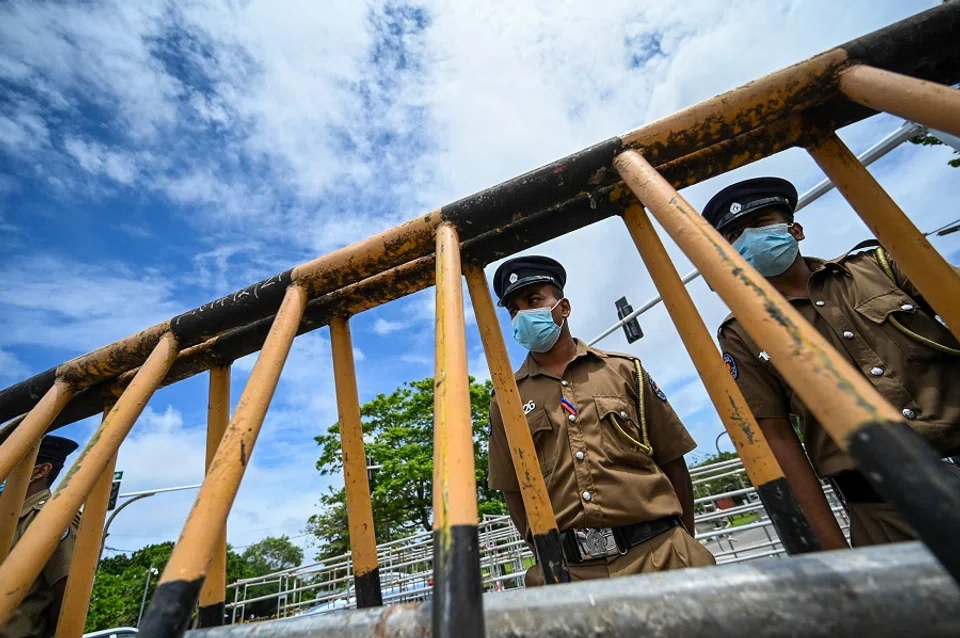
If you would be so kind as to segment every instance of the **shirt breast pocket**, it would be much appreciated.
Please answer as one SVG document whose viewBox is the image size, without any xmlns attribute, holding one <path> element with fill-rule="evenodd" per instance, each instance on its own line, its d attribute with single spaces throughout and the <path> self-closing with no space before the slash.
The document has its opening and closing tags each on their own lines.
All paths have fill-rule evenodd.
<svg viewBox="0 0 960 638">
<path fill-rule="evenodd" d="M 545 409 L 541 406 L 529 413 L 526 418 L 529 426 L 539 461 L 540 470 L 544 478 L 548 477 L 554 470 L 558 457 L 557 437 L 552 424 Z"/>
<path fill-rule="evenodd" d="M 601 435 L 604 451 L 612 461 L 640 467 L 648 467 L 652 462 L 651 456 L 652 450 L 646 440 L 641 423 L 637 416 L 637 409 L 635 404 L 629 397 L 621 395 L 594 397 L 598 413 Z"/>
<path fill-rule="evenodd" d="M 902 291 L 895 289 L 856 304 L 856 311 L 871 323 L 880 327 L 891 342 L 895 344 L 906 357 L 914 361 L 933 361 L 947 355 L 925 341 L 956 348 L 956 341 L 945 326 L 916 306 L 915 302 Z M 915 336 L 909 336 L 906 332 L 911 332 Z"/>
</svg>

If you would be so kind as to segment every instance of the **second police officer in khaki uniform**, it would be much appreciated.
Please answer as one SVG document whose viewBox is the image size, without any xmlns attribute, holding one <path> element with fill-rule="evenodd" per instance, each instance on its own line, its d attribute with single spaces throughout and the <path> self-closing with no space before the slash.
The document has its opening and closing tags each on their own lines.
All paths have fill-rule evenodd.
<svg viewBox="0 0 960 638">
<path fill-rule="evenodd" d="M 530 352 L 515 377 L 574 581 L 715 564 L 714 556 L 687 533 L 693 531 L 693 502 L 691 482 L 683 456 L 697 447 L 658 387 L 633 356 L 594 349 L 573 338 L 567 321 L 572 308 L 562 292 L 567 276 L 562 266 L 551 258 L 531 256 L 506 261 L 496 272 L 493 284 L 501 306 L 507 307 L 513 319 L 514 337 Z M 489 487 L 503 491 L 512 519 L 523 536 L 527 536 L 527 519 L 495 395 L 490 407 Z M 527 586 L 543 584 L 542 572 L 537 564 L 526 573 Z"/>
<path fill-rule="evenodd" d="M 837 259 L 825 260 L 800 256 L 798 242 L 804 239 L 803 228 L 792 220 L 798 193 L 791 183 L 778 178 L 757 178 L 731 185 L 714 196 L 704 209 L 704 217 L 796 308 L 833 347 L 859 369 L 885 399 L 899 410 L 914 429 L 945 458 L 960 453 L 960 345 L 940 322 L 912 282 L 876 242 L 864 242 Z M 721 325 L 718 336 L 724 358 L 760 425 L 787 429 L 791 413 L 799 417 L 807 454 L 821 477 L 829 477 L 842 494 L 850 515 L 852 545 L 861 546 L 915 539 L 915 534 L 854 467 L 851 458 L 839 449 L 739 322 L 731 314 Z"/>
<path fill-rule="evenodd" d="M 56 629 L 79 526 L 79 515 L 77 515 L 71 525 L 65 530 L 49 560 L 19 606 L 13 613 L 6 625 L 0 628 L 0 638 L 46 638 L 54 636 Z M 76 442 L 62 437 L 46 436 L 42 439 L 36 463 L 13 539 L 13 547 L 23 537 L 41 509 L 51 497 L 50 487 L 63 467 L 67 457 L 79 447 Z"/>
</svg>

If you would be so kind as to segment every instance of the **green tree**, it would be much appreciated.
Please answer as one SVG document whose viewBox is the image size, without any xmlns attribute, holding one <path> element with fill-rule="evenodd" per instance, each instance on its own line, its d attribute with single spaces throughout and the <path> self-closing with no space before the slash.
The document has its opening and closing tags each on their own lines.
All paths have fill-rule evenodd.
<svg viewBox="0 0 960 638">
<path fill-rule="evenodd" d="M 303 550 L 292 543 L 287 535 L 277 537 L 268 537 L 247 547 L 243 553 L 242 558 L 250 572 L 254 575 L 261 575 L 300 566 L 303 560 Z"/>
<path fill-rule="evenodd" d="M 135 626 L 138 617 L 148 570 L 152 567 L 161 574 L 174 548 L 173 541 L 146 546 L 129 554 L 119 554 L 102 560 L 96 574 L 85 631 L 87 632 L 123 626 Z M 303 558 L 303 550 L 291 543 L 287 536 L 269 537 L 247 547 L 241 555 L 228 544 L 226 577 L 228 584 L 243 578 L 249 578 L 300 565 Z M 248 598 L 277 592 L 277 586 L 265 585 L 249 589 Z M 159 579 L 159 575 L 151 575 L 147 598 L 148 604 Z M 276 602 L 265 601 L 266 605 L 275 608 Z"/>
<path fill-rule="evenodd" d="M 380 542 L 432 529 L 432 512 L 434 384 L 432 377 L 404 384 L 389 395 L 381 394 L 361 407 L 367 454 L 377 469 L 372 483 L 371 491 L 377 536 Z M 487 488 L 488 457 L 489 405 L 492 386 L 491 382 L 479 383 L 470 378 L 470 392 L 479 514 L 506 514 L 506 509 L 499 492 Z M 318 560 L 346 552 L 349 548 L 346 524 L 345 495 L 343 489 L 331 491 L 320 499 L 321 511 L 309 519 L 307 528 L 319 541 Z M 323 476 L 342 474 L 339 424 L 333 424 L 326 433 L 315 438 L 321 449 L 317 468 Z"/>
</svg>

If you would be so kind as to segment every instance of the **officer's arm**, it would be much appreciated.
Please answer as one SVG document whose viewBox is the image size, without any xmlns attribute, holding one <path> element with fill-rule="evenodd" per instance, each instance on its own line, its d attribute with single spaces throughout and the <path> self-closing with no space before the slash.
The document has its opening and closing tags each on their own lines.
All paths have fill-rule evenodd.
<svg viewBox="0 0 960 638">
<path fill-rule="evenodd" d="M 681 520 L 684 526 L 691 535 L 695 535 L 694 524 L 694 501 L 692 483 L 687 466 L 683 456 L 661 465 L 661 469 L 670 481 L 679 500 L 682 508 Z"/>
<path fill-rule="evenodd" d="M 488 451 L 488 487 L 502 492 L 510 515 L 513 522 L 522 537 L 527 538 L 527 518 L 520 491 L 519 483 L 510 453 L 498 404 L 495 397 L 492 397 L 489 414 L 490 424 L 490 429 Z"/>
<path fill-rule="evenodd" d="M 528 530 L 527 527 L 527 516 L 520 491 L 504 491 L 503 494 L 511 519 L 522 537 L 526 539 Z"/>
</svg>

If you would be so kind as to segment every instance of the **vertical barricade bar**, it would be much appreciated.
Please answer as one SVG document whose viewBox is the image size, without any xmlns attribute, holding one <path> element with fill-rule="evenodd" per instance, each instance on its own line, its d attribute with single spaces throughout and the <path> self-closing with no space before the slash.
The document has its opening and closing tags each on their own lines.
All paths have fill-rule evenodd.
<svg viewBox="0 0 960 638">
<path fill-rule="evenodd" d="M 720 417 L 735 446 L 750 480 L 754 485 L 787 552 L 791 554 L 847 547 L 847 543 L 822 490 L 818 479 L 801 451 L 799 459 L 793 459 L 793 471 L 789 481 L 773 452 L 765 434 L 758 425 L 742 393 L 723 362 L 705 324 L 642 206 L 634 203 L 624 213 L 624 221 Z"/>
<path fill-rule="evenodd" d="M 39 452 L 40 442 L 38 441 L 16 467 L 7 480 L 6 484 L 0 497 L 0 564 L 5 559 L 9 552 L 22 510 L 26 495 Z"/>
<path fill-rule="evenodd" d="M 55 549 L 63 533 L 115 455 L 139 415 L 175 360 L 179 351 L 176 337 L 168 332 L 160 340 L 141 368 L 61 481 L 58 487 L 26 532 L 0 567 L 0 626 L 6 623 L 10 616 L 26 595 Z"/>
<path fill-rule="evenodd" d="M 307 301 L 306 289 L 296 283 L 288 288 L 232 417 L 224 434 L 177 543 L 165 568 L 143 619 L 139 634 L 145 638 L 178 637 L 183 634 L 197 603 L 202 584 L 238 490 L 305 309 Z"/>
<path fill-rule="evenodd" d="M 757 344 L 769 354 L 775 366 L 839 446 L 848 452 L 872 485 L 911 525 L 952 576 L 960 582 L 960 552 L 956 552 L 956 539 L 960 537 L 960 477 L 944 463 L 859 372 L 836 351 L 712 226 L 636 151 L 623 152 L 613 164 L 635 195 L 647 206 L 733 312 Z"/>
<path fill-rule="evenodd" d="M 839 73 L 839 89 L 851 100 L 875 110 L 888 112 L 926 126 L 960 136 L 960 91 L 943 85 L 864 65 L 856 65 Z"/>
<path fill-rule="evenodd" d="M 84 505 L 82 515 L 56 631 L 56 638 L 79 638 L 83 635 L 99 558 L 99 552 L 118 454 L 115 453 L 97 480 Z M 104 413 L 105 420 L 112 406 L 108 406 Z"/>
<path fill-rule="evenodd" d="M 897 263 L 910 277 L 926 300 L 942 318 L 952 333 L 960 339 L 960 276 L 935 249 L 835 133 L 823 139 L 809 149 L 812 157 Z"/>
<path fill-rule="evenodd" d="M 341 317 L 331 317 L 329 322 L 336 391 L 350 543 L 358 608 L 378 606 L 383 604 L 379 572 L 373 512 L 366 463 L 361 416 L 351 335 L 348 320 Z"/>
<path fill-rule="evenodd" d="M 484 624 L 479 549 L 477 496 L 463 303 L 459 240 L 455 228 L 444 223 L 436 232 L 436 342 L 434 466 L 433 490 L 434 580 L 432 622 L 434 638 L 478 638 L 484 636 Z"/>
<path fill-rule="evenodd" d="M 37 404 L 16 427 L 0 447 L 0 481 L 5 480 L 16 466 L 42 437 L 50 425 L 72 398 L 74 393 L 73 388 L 65 381 L 57 379 L 54 384 L 44 395 Z"/>
<path fill-rule="evenodd" d="M 226 525 L 219 536 L 199 597 L 199 627 L 208 627 L 224 625 L 226 587 Z M 230 419 L 230 394 L 231 368 L 228 366 L 211 368 L 209 381 L 205 470 L 209 471 L 219 445 Z"/>
<path fill-rule="evenodd" d="M 470 264 L 463 267 L 488 365 L 499 405 L 505 431 L 536 550 L 546 583 L 570 582 L 569 570 L 546 485 L 540 470 L 535 447 L 523 410 L 519 393 L 483 269 L 478 265 Z"/>
</svg>

